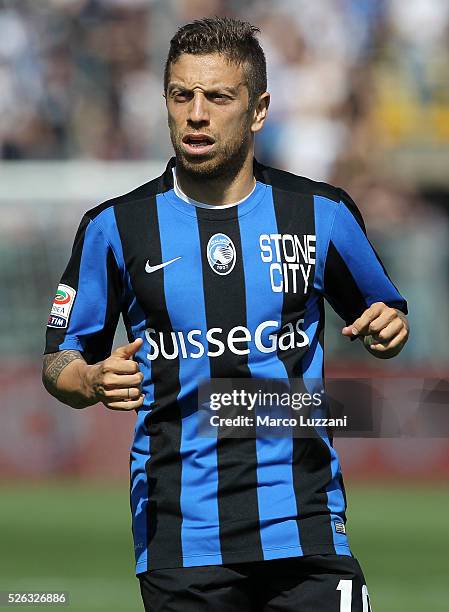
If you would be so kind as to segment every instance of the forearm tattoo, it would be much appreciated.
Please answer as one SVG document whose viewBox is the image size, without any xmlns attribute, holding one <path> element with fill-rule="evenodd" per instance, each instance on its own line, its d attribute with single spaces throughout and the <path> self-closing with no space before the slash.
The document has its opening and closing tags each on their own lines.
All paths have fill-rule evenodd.
<svg viewBox="0 0 449 612">
<path fill-rule="evenodd" d="M 42 379 L 45 387 L 49 393 L 54 394 L 56 393 L 57 389 L 56 385 L 61 372 L 73 361 L 77 359 L 83 359 L 83 358 L 80 352 L 75 350 L 64 350 L 64 351 L 48 354 L 44 356 L 43 365 L 43 372 Z"/>
</svg>

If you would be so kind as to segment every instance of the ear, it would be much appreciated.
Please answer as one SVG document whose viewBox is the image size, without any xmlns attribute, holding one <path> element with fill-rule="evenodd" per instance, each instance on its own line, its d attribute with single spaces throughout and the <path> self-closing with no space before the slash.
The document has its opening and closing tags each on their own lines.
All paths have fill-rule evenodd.
<svg viewBox="0 0 449 612">
<path fill-rule="evenodd" d="M 253 122 L 251 126 L 251 131 L 256 132 L 262 129 L 267 115 L 270 102 L 270 95 L 268 92 L 264 92 L 259 98 L 256 106 L 254 110 L 253 118 Z"/>
</svg>

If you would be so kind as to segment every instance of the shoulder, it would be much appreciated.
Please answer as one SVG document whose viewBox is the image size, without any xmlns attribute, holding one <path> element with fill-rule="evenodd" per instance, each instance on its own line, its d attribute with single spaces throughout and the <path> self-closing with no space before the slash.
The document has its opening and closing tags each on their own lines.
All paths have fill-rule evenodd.
<svg viewBox="0 0 449 612">
<path fill-rule="evenodd" d="M 106 211 L 111 211 L 115 208 L 121 208 L 126 207 L 132 208 L 134 204 L 141 202 L 155 196 L 159 193 L 161 193 L 166 190 L 162 188 L 158 177 L 136 188 L 129 192 L 110 199 L 88 210 L 84 215 L 91 220 L 96 220 Z"/>
<path fill-rule="evenodd" d="M 106 211 L 114 211 L 112 209 L 133 208 L 144 202 L 148 202 L 148 198 L 153 198 L 160 193 L 162 193 L 172 188 L 172 173 L 171 169 L 172 163 L 171 159 L 163 174 L 139 186 L 128 192 L 109 199 L 101 203 L 90 209 L 85 213 L 85 217 L 90 220 L 97 220 Z"/>
<path fill-rule="evenodd" d="M 309 178 L 271 167 L 263 165 L 255 160 L 254 165 L 254 169 L 257 180 L 264 183 L 271 185 L 273 189 L 289 193 L 294 197 L 299 195 L 311 198 L 320 197 L 320 203 L 328 206 L 330 211 L 335 211 L 337 207 L 335 205 L 342 204 L 350 211 L 360 225 L 364 228 L 363 220 L 360 212 L 357 206 L 351 197 L 344 189 L 325 182 L 316 181 Z"/>
<path fill-rule="evenodd" d="M 341 189 L 328 183 L 316 181 L 309 178 L 265 165 L 255 161 L 254 167 L 257 180 L 270 185 L 274 188 L 296 194 L 315 196 L 321 196 L 329 199 L 335 202 L 339 202 L 341 198 Z"/>
</svg>

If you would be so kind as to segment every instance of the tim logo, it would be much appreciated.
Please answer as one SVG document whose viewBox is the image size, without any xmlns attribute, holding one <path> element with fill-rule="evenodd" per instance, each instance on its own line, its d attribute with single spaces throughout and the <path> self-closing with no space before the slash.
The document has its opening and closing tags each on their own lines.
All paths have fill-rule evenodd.
<svg viewBox="0 0 449 612">
<path fill-rule="evenodd" d="M 58 328 L 63 328 L 67 326 L 67 321 L 65 318 L 52 315 L 51 314 L 48 320 L 48 326 Z"/>
<path fill-rule="evenodd" d="M 222 233 L 215 234 L 209 239 L 207 247 L 207 259 L 213 271 L 220 275 L 227 275 L 233 270 L 236 259 L 236 251 L 232 240 L 226 235 Z"/>
</svg>

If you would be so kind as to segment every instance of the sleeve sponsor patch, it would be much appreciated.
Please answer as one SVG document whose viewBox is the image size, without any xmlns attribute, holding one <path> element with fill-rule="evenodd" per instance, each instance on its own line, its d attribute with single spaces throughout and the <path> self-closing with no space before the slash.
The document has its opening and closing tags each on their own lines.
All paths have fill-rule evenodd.
<svg viewBox="0 0 449 612">
<path fill-rule="evenodd" d="M 50 314 L 48 321 L 48 327 L 59 328 L 67 328 L 69 317 L 74 301 L 76 293 L 75 289 L 64 284 L 59 284 L 56 293 Z"/>
</svg>

